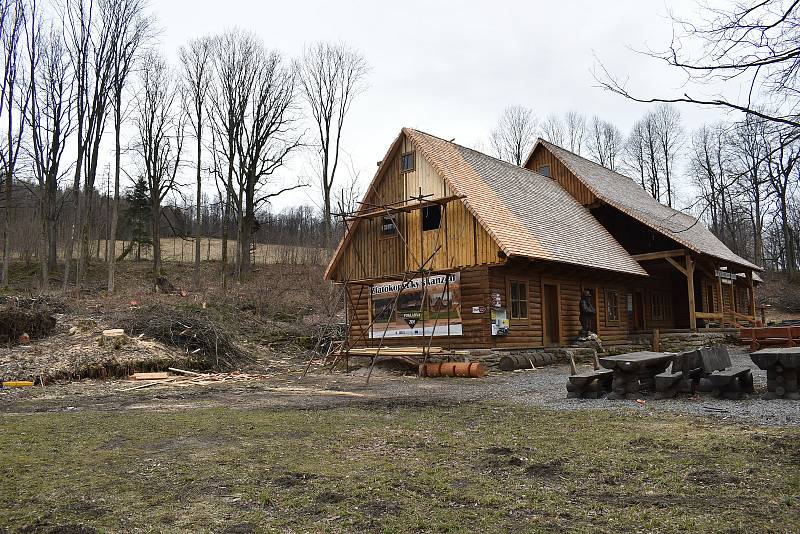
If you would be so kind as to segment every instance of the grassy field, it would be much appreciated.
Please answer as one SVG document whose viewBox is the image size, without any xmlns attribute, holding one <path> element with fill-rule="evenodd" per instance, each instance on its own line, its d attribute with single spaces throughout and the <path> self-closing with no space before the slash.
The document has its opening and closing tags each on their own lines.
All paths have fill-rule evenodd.
<svg viewBox="0 0 800 534">
<path fill-rule="evenodd" d="M 0 530 L 34 532 L 318 532 L 800 532 L 800 431 L 789 428 L 747 427 L 703 419 L 594 412 L 551 412 L 509 405 L 489 404 L 378 406 L 313 409 L 246 410 L 233 408 L 193 409 L 171 412 L 120 411 L 48 413 L 0 416 Z"/>
</svg>

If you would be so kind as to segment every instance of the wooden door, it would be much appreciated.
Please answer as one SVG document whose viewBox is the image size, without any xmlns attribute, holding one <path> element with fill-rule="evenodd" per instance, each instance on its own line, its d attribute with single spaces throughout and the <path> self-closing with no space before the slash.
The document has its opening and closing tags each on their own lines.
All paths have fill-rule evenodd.
<svg viewBox="0 0 800 534">
<path fill-rule="evenodd" d="M 545 345 L 559 345 L 561 336 L 560 327 L 560 323 L 559 294 L 557 285 L 544 283 L 543 288 L 543 339 Z"/>
<path fill-rule="evenodd" d="M 633 293 L 633 308 L 634 330 L 640 331 L 645 329 L 645 316 L 644 295 L 640 290 Z"/>
</svg>

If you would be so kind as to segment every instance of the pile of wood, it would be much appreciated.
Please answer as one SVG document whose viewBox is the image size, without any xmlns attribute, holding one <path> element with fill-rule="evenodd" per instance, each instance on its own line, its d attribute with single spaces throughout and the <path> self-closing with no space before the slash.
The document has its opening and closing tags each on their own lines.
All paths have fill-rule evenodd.
<svg viewBox="0 0 800 534">
<path fill-rule="evenodd" d="M 427 354 L 433 357 L 440 356 L 451 356 L 455 355 L 462 356 L 467 356 L 471 353 L 468 351 L 449 351 L 441 347 L 393 347 L 381 346 L 383 347 L 352 348 L 347 350 L 348 354 L 354 356 L 361 356 L 372 357 L 376 356 L 399 357 L 423 357 Z"/>
<path fill-rule="evenodd" d="M 258 374 L 251 374 L 239 372 L 221 373 L 198 373 L 175 368 L 168 369 L 178 375 L 172 375 L 167 372 L 135 373 L 128 378 L 134 381 L 140 381 L 144 383 L 131 387 L 125 388 L 118 391 L 130 391 L 153 387 L 170 387 L 203 386 L 227 382 L 236 382 L 259 381 L 274 378 L 274 375 Z M 366 395 L 359 393 L 345 391 L 299 387 L 262 387 L 258 389 L 278 394 L 297 395 L 310 395 L 356 397 L 365 397 Z"/>
<path fill-rule="evenodd" d="M 135 373 L 129 376 L 130 379 L 136 381 L 143 381 L 144 383 L 128 388 L 123 389 L 122 391 L 128 391 L 163 385 L 186 386 L 201 386 L 225 382 L 238 382 L 262 380 L 273 378 L 273 375 L 260 374 L 251 374 L 240 372 L 216 373 L 200 373 L 174 368 L 168 370 L 178 374 L 172 375 L 167 372 L 157 372 Z"/>
</svg>

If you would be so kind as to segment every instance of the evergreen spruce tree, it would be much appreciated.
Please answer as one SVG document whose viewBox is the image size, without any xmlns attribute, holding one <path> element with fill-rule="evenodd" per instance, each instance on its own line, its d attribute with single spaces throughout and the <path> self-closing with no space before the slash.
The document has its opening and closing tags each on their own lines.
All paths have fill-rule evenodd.
<svg viewBox="0 0 800 534">
<path fill-rule="evenodd" d="M 137 247 L 136 256 L 137 261 L 141 259 L 141 254 L 143 247 L 146 251 L 153 244 L 150 230 L 151 212 L 149 195 L 147 185 L 143 177 L 140 177 L 136 182 L 133 187 L 126 192 L 125 196 L 128 206 L 125 212 L 125 219 L 132 233 L 132 238 L 131 243 L 126 253 L 130 251 L 134 245 Z"/>
</svg>

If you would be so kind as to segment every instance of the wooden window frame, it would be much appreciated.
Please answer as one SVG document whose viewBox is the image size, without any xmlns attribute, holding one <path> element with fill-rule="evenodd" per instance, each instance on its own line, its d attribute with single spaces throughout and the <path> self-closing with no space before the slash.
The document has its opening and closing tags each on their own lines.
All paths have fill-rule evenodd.
<svg viewBox="0 0 800 534">
<path fill-rule="evenodd" d="M 381 228 L 380 233 L 380 239 L 385 240 L 390 240 L 398 238 L 400 230 L 399 227 L 400 220 L 398 216 L 390 217 L 384 216 L 379 219 Z M 393 219 L 395 228 L 395 234 L 384 234 L 384 223 L 385 219 Z"/>
<path fill-rule="evenodd" d="M 552 169 L 550 165 L 548 164 L 543 164 L 538 166 L 537 173 L 543 176 L 550 178 L 552 178 Z M 546 167 L 547 169 L 547 174 L 546 174 L 540 171 Z"/>
<path fill-rule="evenodd" d="M 620 291 L 612 288 L 604 288 L 604 314 L 606 326 L 619 326 L 621 317 L 620 308 Z M 616 319 L 611 319 L 609 312 L 611 308 L 609 306 L 609 294 L 614 294 L 616 305 Z"/>
<path fill-rule="evenodd" d="M 506 278 L 506 298 L 509 321 L 515 324 L 529 324 L 530 318 L 530 284 L 529 280 L 518 278 Z M 514 317 L 513 314 L 512 284 L 524 284 L 525 292 L 525 296 L 524 300 L 525 304 L 525 317 Z M 515 299 L 519 302 L 521 300 Z"/>
<path fill-rule="evenodd" d="M 420 211 L 420 228 L 422 233 L 427 232 L 438 231 L 442 229 L 442 227 L 444 210 L 441 204 L 433 203 L 423 207 Z M 439 225 L 435 228 L 425 228 L 425 211 L 430 209 L 439 209 Z"/>
<path fill-rule="evenodd" d="M 413 151 L 409 151 L 401 153 L 399 160 L 399 168 L 400 174 L 404 174 L 412 172 L 416 170 L 416 158 L 415 151 L 411 150 Z M 411 159 L 411 167 L 407 169 L 403 169 L 403 161 L 406 156 L 411 156 L 410 161 Z"/>
<path fill-rule="evenodd" d="M 564 337 L 564 328 L 561 310 L 562 306 L 561 297 L 561 285 L 558 280 L 541 277 L 540 280 L 540 288 L 541 302 L 540 311 L 541 317 L 541 338 L 542 346 L 548 346 L 546 343 L 546 316 L 547 312 L 544 285 L 556 286 L 557 315 L 559 332 L 558 333 L 557 345 L 560 346 Z"/>
</svg>

